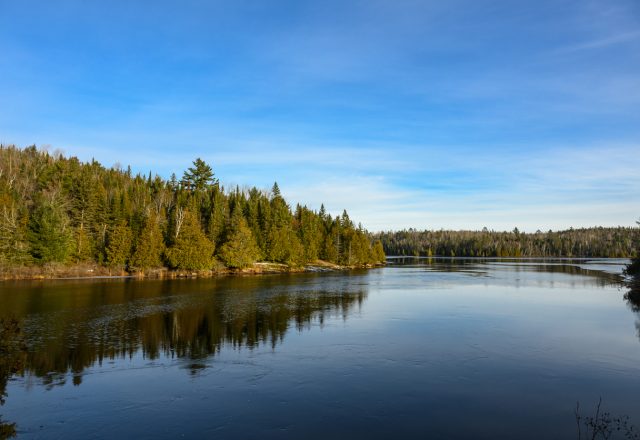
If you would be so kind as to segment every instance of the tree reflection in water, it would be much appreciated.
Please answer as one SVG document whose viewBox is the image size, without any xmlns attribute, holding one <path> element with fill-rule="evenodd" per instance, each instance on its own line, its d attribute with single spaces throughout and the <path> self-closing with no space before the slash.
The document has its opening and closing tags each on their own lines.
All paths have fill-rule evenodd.
<svg viewBox="0 0 640 440">
<path fill-rule="evenodd" d="M 628 290 L 625 294 L 625 299 L 631 310 L 637 314 L 638 318 L 635 323 L 637 331 L 638 337 L 640 339 L 640 275 L 636 275 L 627 282 Z"/>
<path fill-rule="evenodd" d="M 84 370 L 107 361 L 129 358 L 141 354 L 147 360 L 184 358 L 189 371 L 195 373 L 206 366 L 206 360 L 224 348 L 255 348 L 264 345 L 276 347 L 292 327 L 301 331 L 315 324 L 322 326 L 329 317 L 346 317 L 366 299 L 367 293 L 358 284 L 334 282 L 316 284 L 312 279 L 301 286 L 283 280 L 259 280 L 235 279 L 212 284 L 205 280 L 171 281 L 143 281 L 67 284 L 61 284 L 57 291 L 49 285 L 46 292 L 37 287 L 29 294 L 3 297 L 0 310 L 13 310 L 19 318 L 1 318 L 2 328 L 0 347 L 0 394 L 4 398 L 7 381 L 15 374 L 35 375 L 47 388 L 65 384 L 71 377 L 74 385 L 81 385 Z M 15 424 L 5 423 L 1 427 L 0 440 L 15 435 Z"/>
<path fill-rule="evenodd" d="M 0 405 L 4 405 L 4 400 L 6 396 L 6 385 L 11 376 L 21 372 L 23 368 L 26 349 L 22 341 L 21 330 L 16 319 L 0 319 Z M 16 435 L 15 424 L 3 422 L 0 416 L 0 439 L 7 439 Z"/>
<path fill-rule="evenodd" d="M 75 385 L 81 384 L 83 371 L 106 360 L 125 359 L 141 353 L 145 359 L 172 358 L 185 358 L 194 371 L 204 365 L 204 360 L 226 347 L 251 349 L 263 345 L 274 347 L 281 342 L 291 327 L 302 330 L 311 326 L 314 322 L 320 325 L 330 316 L 346 317 L 354 307 L 362 304 L 366 297 L 366 292 L 353 284 L 323 286 L 313 285 L 309 288 L 260 284 L 227 282 L 224 289 L 216 289 L 210 292 L 191 288 L 188 293 L 180 292 L 183 283 L 159 282 L 134 282 L 86 287 L 83 292 L 74 294 L 65 291 L 54 298 L 61 302 L 55 315 L 38 313 L 25 316 L 24 333 L 30 349 L 25 360 L 25 371 L 38 377 L 48 386 L 63 384 L 71 373 Z M 16 308 L 25 310 L 29 305 Z"/>
</svg>

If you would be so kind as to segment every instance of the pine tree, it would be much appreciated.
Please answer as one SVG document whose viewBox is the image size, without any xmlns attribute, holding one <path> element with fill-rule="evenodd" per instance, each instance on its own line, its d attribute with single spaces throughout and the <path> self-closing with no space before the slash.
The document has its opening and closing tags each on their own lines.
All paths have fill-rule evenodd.
<svg viewBox="0 0 640 440">
<path fill-rule="evenodd" d="M 107 235 L 106 252 L 106 262 L 109 267 L 120 270 L 124 270 L 130 258 L 132 245 L 132 232 L 128 225 L 123 221 L 122 221 L 110 230 Z"/>
<path fill-rule="evenodd" d="M 208 239 L 202 230 L 199 222 L 197 218 L 192 212 L 185 210 L 181 225 L 176 237 L 173 245 L 167 249 L 166 254 L 167 259 L 171 267 L 183 270 L 205 270 L 210 269 L 213 265 L 213 255 L 215 248 L 214 244 Z"/>
<path fill-rule="evenodd" d="M 304 262 L 312 262 L 318 259 L 321 252 L 323 241 L 323 225 L 319 216 L 305 207 L 301 207 L 298 205 L 295 216 L 297 227 L 298 236 L 304 250 Z"/>
<path fill-rule="evenodd" d="M 303 258 L 299 240 L 292 228 L 292 216 L 289 207 L 286 202 L 281 196 L 277 183 L 274 183 L 272 190 L 272 195 L 269 208 L 269 218 L 267 223 L 266 236 L 266 256 L 268 260 L 276 262 L 298 264 Z"/>
<path fill-rule="evenodd" d="M 334 225 L 333 223 L 330 228 L 325 237 L 321 254 L 321 258 L 326 261 L 338 264 L 341 250 L 340 234 L 339 227 L 336 221 Z"/>
<path fill-rule="evenodd" d="M 381 241 L 380 240 L 376 240 L 373 246 L 373 256 L 376 263 L 384 263 L 386 260 L 386 258 L 383 246 Z"/>
<path fill-rule="evenodd" d="M 353 235 L 352 244 L 351 242 L 352 256 L 351 265 L 358 265 L 371 264 L 375 262 L 373 256 L 373 254 L 370 241 L 366 236 L 361 230 L 356 230 Z"/>
<path fill-rule="evenodd" d="M 162 232 L 155 214 L 151 213 L 146 218 L 142 229 L 138 238 L 135 250 L 131 258 L 130 266 L 137 271 L 143 272 L 147 269 L 162 266 L 162 261 L 161 257 L 164 250 L 164 245 Z"/>
<path fill-rule="evenodd" d="M 227 222 L 229 209 L 227 197 L 216 186 L 211 193 L 211 211 L 208 217 L 208 224 L 207 226 L 209 239 L 215 244 L 217 245 L 221 244 L 225 235 L 225 226 Z"/>
<path fill-rule="evenodd" d="M 217 183 L 217 179 L 214 178 L 214 174 L 212 168 L 201 159 L 197 158 L 193 163 L 193 167 L 189 167 L 187 171 L 184 172 L 183 179 L 183 185 L 188 189 L 194 191 L 201 191 Z"/>
<path fill-rule="evenodd" d="M 227 240 L 222 246 L 219 252 L 219 257 L 226 266 L 233 268 L 243 268 L 251 266 L 258 259 L 260 252 L 253 235 L 244 218 L 237 208 L 232 217 L 230 230 L 231 231 Z"/>
</svg>

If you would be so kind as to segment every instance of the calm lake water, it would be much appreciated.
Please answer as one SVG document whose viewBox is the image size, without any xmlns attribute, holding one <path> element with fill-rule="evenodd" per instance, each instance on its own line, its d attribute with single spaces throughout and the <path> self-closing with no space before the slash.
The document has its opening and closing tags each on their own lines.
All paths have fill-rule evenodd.
<svg viewBox="0 0 640 440">
<path fill-rule="evenodd" d="M 6 384 L 7 401 L 0 409 L 3 422 L 15 422 L 20 438 L 368 438 L 576 438 L 574 410 L 578 400 L 584 416 L 592 414 L 600 396 L 605 410 L 630 417 L 630 422 L 640 428 L 640 314 L 625 299 L 618 275 L 625 261 L 397 259 L 384 268 L 351 272 L 158 281 L 122 280 L 15 282 L 0 283 L 0 317 L 18 317 L 28 350 L 24 374 L 15 376 Z"/>
</svg>

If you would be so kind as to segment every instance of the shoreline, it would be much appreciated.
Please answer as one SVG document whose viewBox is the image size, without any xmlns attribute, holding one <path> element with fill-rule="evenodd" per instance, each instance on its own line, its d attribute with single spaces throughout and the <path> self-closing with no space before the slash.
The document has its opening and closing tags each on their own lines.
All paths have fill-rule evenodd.
<svg viewBox="0 0 640 440">
<path fill-rule="evenodd" d="M 238 269 L 219 267 L 208 270 L 172 270 L 166 267 L 150 269 L 144 272 L 114 271 L 100 265 L 82 265 L 68 266 L 54 265 L 12 268 L 8 268 L 0 272 L 0 283 L 4 281 L 33 281 L 64 280 L 97 280 L 120 279 L 175 279 L 198 278 L 211 278 L 219 276 L 241 276 L 298 273 L 312 273 L 335 272 L 359 269 L 367 269 L 384 266 L 384 263 L 344 266 L 320 260 L 300 267 L 289 266 L 283 263 L 259 262 L 248 268 Z"/>
</svg>

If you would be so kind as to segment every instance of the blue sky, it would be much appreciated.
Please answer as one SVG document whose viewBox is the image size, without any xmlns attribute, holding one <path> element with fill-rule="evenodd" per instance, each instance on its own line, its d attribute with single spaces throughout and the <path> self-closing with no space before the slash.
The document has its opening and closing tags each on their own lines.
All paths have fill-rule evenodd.
<svg viewBox="0 0 640 440">
<path fill-rule="evenodd" d="M 209 162 L 223 183 L 269 188 L 276 179 L 289 203 L 300 202 L 317 209 L 323 201 L 330 212 L 339 214 L 344 209 L 371 231 L 406 228 L 452 229 L 541 230 L 598 225 L 634 225 L 640 213 L 640 4 L 637 0 L 581 1 L 332 1 L 60 1 L 0 0 L 0 143 L 24 146 L 34 144 L 86 159 L 95 158 L 107 166 L 130 164 L 135 171 L 181 174 L 197 156 Z"/>
</svg>

